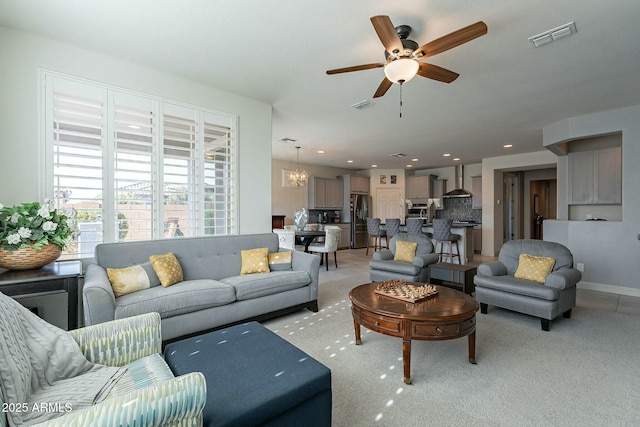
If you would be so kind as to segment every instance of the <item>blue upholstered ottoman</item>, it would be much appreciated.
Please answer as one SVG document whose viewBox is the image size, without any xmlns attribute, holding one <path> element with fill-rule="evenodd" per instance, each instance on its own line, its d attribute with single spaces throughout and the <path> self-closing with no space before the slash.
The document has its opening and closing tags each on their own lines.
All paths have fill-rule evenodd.
<svg viewBox="0 0 640 427">
<path fill-rule="evenodd" d="M 207 400 L 204 410 L 204 425 L 209 426 L 330 426 L 332 397 L 331 388 L 331 373 L 329 369 L 299 349 L 256 322 L 250 322 L 175 342 L 166 346 L 164 354 L 166 361 L 176 376 L 199 370 L 205 375 L 207 386 Z"/>
</svg>

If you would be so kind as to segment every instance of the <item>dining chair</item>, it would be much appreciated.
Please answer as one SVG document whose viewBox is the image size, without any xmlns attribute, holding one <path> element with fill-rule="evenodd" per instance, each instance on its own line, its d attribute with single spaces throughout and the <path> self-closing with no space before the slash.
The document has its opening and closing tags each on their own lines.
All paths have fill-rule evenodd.
<svg viewBox="0 0 640 427">
<path fill-rule="evenodd" d="M 387 249 L 389 246 L 389 242 L 393 237 L 393 236 L 399 232 L 400 222 L 401 222 L 399 218 L 388 218 L 385 220 L 385 224 L 386 240 L 385 238 Z"/>
<path fill-rule="evenodd" d="M 407 233 L 412 234 L 422 234 L 423 218 L 407 218 L 406 221 Z"/>
<path fill-rule="evenodd" d="M 296 250 L 295 245 L 295 230 L 291 229 L 273 229 L 274 233 L 278 234 L 279 246 L 280 248 L 284 248 L 294 250 Z"/>
<path fill-rule="evenodd" d="M 309 252 L 321 253 L 321 266 L 325 257 L 326 262 L 326 270 L 329 270 L 328 263 L 329 265 L 329 253 L 334 252 L 334 262 L 337 269 L 337 250 L 341 232 L 340 226 L 325 226 L 325 239 L 324 243 L 311 243 L 309 246 Z"/>
</svg>

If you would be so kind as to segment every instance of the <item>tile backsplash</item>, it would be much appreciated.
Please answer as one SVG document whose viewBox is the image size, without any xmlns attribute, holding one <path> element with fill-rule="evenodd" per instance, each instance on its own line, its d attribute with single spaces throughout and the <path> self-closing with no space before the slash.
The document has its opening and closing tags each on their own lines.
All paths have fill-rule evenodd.
<svg viewBox="0 0 640 427">
<path fill-rule="evenodd" d="M 471 221 L 481 223 L 482 221 L 482 209 L 472 209 L 472 197 L 458 197 L 456 198 L 443 198 L 443 209 L 438 210 L 434 213 L 436 218 L 451 219 L 461 221 Z"/>
</svg>

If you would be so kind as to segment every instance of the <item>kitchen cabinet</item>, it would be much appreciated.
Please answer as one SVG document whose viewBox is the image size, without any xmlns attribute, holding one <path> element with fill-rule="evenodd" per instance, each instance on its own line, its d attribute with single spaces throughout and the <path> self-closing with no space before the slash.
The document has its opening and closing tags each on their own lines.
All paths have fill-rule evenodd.
<svg viewBox="0 0 640 427">
<path fill-rule="evenodd" d="M 570 153 L 568 158 L 569 204 L 574 205 L 597 204 L 621 204 L 622 200 L 621 193 L 621 146 L 596 150 L 575 152 Z"/>
<path fill-rule="evenodd" d="M 482 230 L 481 226 L 477 226 L 473 228 L 474 253 L 481 253 L 482 249 Z"/>
<path fill-rule="evenodd" d="M 342 209 L 343 205 L 343 183 L 339 180 L 314 177 L 310 177 L 308 187 L 308 209 Z"/>
<path fill-rule="evenodd" d="M 482 176 L 471 177 L 472 181 L 472 209 L 482 209 Z"/>
<path fill-rule="evenodd" d="M 341 230 L 340 239 L 338 246 L 339 249 L 346 249 L 350 248 L 350 224 L 347 223 L 343 224 L 335 224 L 339 226 Z"/>
<path fill-rule="evenodd" d="M 406 178 L 406 187 L 405 198 L 413 201 L 415 199 L 427 199 L 432 197 L 433 177 L 432 175 L 417 175 L 415 176 L 410 176 Z"/>
<path fill-rule="evenodd" d="M 370 191 L 370 179 L 369 177 L 353 175 L 347 175 L 350 180 L 350 194 L 361 194 L 368 195 Z"/>
<path fill-rule="evenodd" d="M 432 180 L 433 190 L 432 197 L 435 198 L 440 198 L 444 194 L 447 192 L 446 185 L 447 187 L 447 180 L 445 179 L 434 179 Z"/>
</svg>

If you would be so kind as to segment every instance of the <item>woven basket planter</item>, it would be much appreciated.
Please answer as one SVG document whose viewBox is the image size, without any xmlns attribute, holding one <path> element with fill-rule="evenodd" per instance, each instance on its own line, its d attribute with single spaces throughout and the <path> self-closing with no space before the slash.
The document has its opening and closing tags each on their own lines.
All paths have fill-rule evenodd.
<svg viewBox="0 0 640 427">
<path fill-rule="evenodd" d="M 48 244 L 43 246 L 40 250 L 30 247 L 11 251 L 0 248 L 0 267 L 11 270 L 27 270 L 40 268 L 56 260 L 61 254 L 62 249 L 58 246 L 54 244 Z"/>
</svg>

